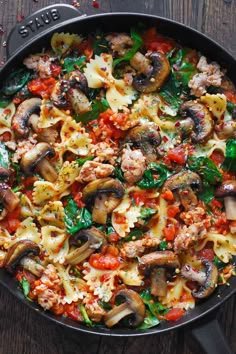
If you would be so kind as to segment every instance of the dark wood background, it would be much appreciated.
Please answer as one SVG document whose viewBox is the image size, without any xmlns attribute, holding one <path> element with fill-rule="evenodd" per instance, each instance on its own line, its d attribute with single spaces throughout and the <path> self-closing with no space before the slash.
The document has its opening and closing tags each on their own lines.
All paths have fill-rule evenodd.
<svg viewBox="0 0 236 354">
<path fill-rule="evenodd" d="M 0 287 L 0 354 L 125 354 L 153 354 L 157 353 L 166 354 L 199 354 L 203 353 L 197 342 L 192 338 L 187 328 L 182 329 L 165 334 L 133 338 L 111 338 L 79 333 L 56 325 L 39 316 L 17 300 L 4 288 Z M 195 28 L 211 37 L 221 44 L 236 57 L 236 0 L 98 0 L 99 8 L 94 8 L 92 0 L 79 0 L 81 13 L 94 14 L 101 12 L 113 12 L 117 11 L 140 12 L 158 15 L 176 20 Z M 0 62 L 5 61 L 5 43 L 8 33 L 17 21 L 44 6 L 57 3 L 72 3 L 72 1 L 30 0 L 0 0 Z M 233 351 L 236 352 L 236 305 L 235 298 L 230 298 L 217 312 L 217 316 Z"/>
</svg>

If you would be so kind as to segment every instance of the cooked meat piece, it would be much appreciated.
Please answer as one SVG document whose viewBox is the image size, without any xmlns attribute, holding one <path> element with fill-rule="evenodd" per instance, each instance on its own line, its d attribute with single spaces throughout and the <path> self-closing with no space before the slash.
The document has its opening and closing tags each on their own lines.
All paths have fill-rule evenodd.
<svg viewBox="0 0 236 354">
<path fill-rule="evenodd" d="M 202 56 L 199 61 L 197 67 L 197 69 L 201 72 L 196 74 L 195 74 L 189 82 L 188 86 L 191 88 L 191 94 L 196 96 L 199 97 L 205 93 L 206 92 L 206 88 L 211 85 L 216 87 L 220 87 L 221 85 L 223 75 L 224 77 L 224 72 L 220 71 L 220 67 L 217 63 L 213 62 L 209 64 L 207 62 L 206 57 Z"/>
<path fill-rule="evenodd" d="M 204 209 L 200 207 L 195 207 L 195 208 L 186 212 L 183 212 L 180 214 L 180 218 L 184 221 L 186 225 L 191 225 L 191 224 L 200 222 L 203 220 L 206 213 Z"/>
<path fill-rule="evenodd" d="M 174 250 L 177 254 L 189 249 L 195 242 L 203 238 L 204 238 L 205 234 L 206 234 L 206 230 L 202 222 L 198 222 L 193 224 L 189 226 L 184 226 L 176 237 L 174 241 Z"/>
<path fill-rule="evenodd" d="M 128 147 L 122 151 L 122 157 L 121 168 L 124 173 L 124 177 L 127 182 L 132 184 L 133 183 L 137 182 L 141 179 L 146 168 L 146 159 L 141 150 L 140 149 L 132 150 Z"/>
<path fill-rule="evenodd" d="M 136 241 L 132 241 L 125 243 L 121 249 L 121 255 L 124 257 L 131 258 L 135 258 L 143 254 L 146 248 L 152 248 L 157 247 L 160 243 L 161 242 L 157 239 L 149 237 L 145 237 L 145 238 Z"/>
<path fill-rule="evenodd" d="M 88 315 L 91 320 L 95 322 L 100 322 L 102 318 L 106 313 L 106 311 L 98 304 L 97 300 L 93 298 L 91 294 L 88 293 L 86 297 L 83 301 L 84 304 Z"/>
<path fill-rule="evenodd" d="M 133 41 L 130 36 L 124 33 L 112 33 L 106 37 L 106 39 L 109 43 L 113 51 L 118 53 L 119 56 L 121 56 L 125 55 L 128 50 L 132 47 L 133 43 Z"/>
<path fill-rule="evenodd" d="M 94 181 L 100 178 L 108 177 L 113 172 L 114 168 L 112 165 L 108 164 L 104 164 L 99 162 L 91 161 L 86 161 L 82 167 L 78 176 L 77 180 L 82 183 L 86 183 Z"/>
<path fill-rule="evenodd" d="M 112 164 L 116 163 L 115 162 L 117 149 L 116 147 L 112 147 L 106 142 L 101 142 L 94 145 L 92 152 L 92 153 L 96 155 L 94 161 L 101 162 L 107 161 L 108 162 Z"/>
</svg>

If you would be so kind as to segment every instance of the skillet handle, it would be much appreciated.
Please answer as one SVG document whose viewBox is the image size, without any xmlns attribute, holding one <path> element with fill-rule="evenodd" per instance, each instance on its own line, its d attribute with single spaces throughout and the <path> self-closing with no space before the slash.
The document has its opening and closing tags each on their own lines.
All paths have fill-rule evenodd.
<svg viewBox="0 0 236 354">
<path fill-rule="evenodd" d="M 228 344 L 224 334 L 221 328 L 217 319 L 212 319 L 212 320 L 203 324 L 198 327 L 192 328 L 191 332 L 195 338 L 199 343 L 204 350 L 206 354 L 233 354 L 233 353 Z"/>
<path fill-rule="evenodd" d="M 43 34 L 47 32 L 54 27 L 56 28 L 59 24 L 70 21 L 70 20 L 79 16 L 85 16 L 87 15 L 82 15 L 80 11 L 72 5 L 64 4 L 55 4 L 43 8 L 37 11 L 25 18 L 12 29 L 7 40 L 7 49 L 6 47 L 7 59 L 11 56 L 16 52 Z"/>
</svg>

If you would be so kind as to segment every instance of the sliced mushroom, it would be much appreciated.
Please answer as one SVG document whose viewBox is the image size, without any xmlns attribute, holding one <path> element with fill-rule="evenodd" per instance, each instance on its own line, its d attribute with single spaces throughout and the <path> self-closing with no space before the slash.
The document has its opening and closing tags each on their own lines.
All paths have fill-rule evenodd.
<svg viewBox="0 0 236 354">
<path fill-rule="evenodd" d="M 21 161 L 21 167 L 24 172 L 28 175 L 29 175 L 33 174 L 36 167 L 38 171 L 43 178 L 48 181 L 53 182 L 57 179 L 57 173 L 55 169 L 47 159 L 47 157 L 51 157 L 55 156 L 55 151 L 48 143 L 43 142 L 39 143 L 33 148 L 24 154 Z"/>
<path fill-rule="evenodd" d="M 28 137 L 29 133 L 28 121 L 30 116 L 34 113 L 40 110 L 41 100 L 40 98 L 32 98 L 25 100 L 19 105 L 13 118 L 12 119 L 12 128 L 17 138 L 24 138 Z"/>
<path fill-rule="evenodd" d="M 68 81 L 69 86 L 67 95 L 70 102 L 74 110 L 77 114 L 81 114 L 87 112 L 91 110 L 91 105 L 86 95 L 88 95 L 88 85 L 87 80 L 84 74 L 83 74 L 78 70 L 74 71 L 69 74 L 69 83 Z"/>
<path fill-rule="evenodd" d="M 180 267 L 180 263 L 178 257 L 174 252 L 170 251 L 156 251 L 145 255 L 140 258 L 140 264 L 139 269 L 144 273 L 151 273 L 150 277 L 151 279 L 151 294 L 155 296 L 165 296 L 167 288 L 166 281 L 166 273 L 165 269 L 170 268 L 175 269 Z"/>
<path fill-rule="evenodd" d="M 151 63 L 149 59 L 144 55 L 138 51 L 134 55 L 131 59 L 130 62 L 131 67 L 135 69 L 138 73 L 144 74 L 148 74 L 152 69 Z"/>
<path fill-rule="evenodd" d="M 139 75 L 133 78 L 133 86 L 136 90 L 140 92 L 147 93 L 153 92 L 161 88 L 161 87 L 169 75 L 170 71 L 170 66 L 169 62 L 167 58 L 163 53 L 159 52 L 153 52 L 149 57 L 152 63 L 152 68 L 145 76 L 143 75 Z"/>
<path fill-rule="evenodd" d="M 15 272 L 16 268 L 20 263 L 22 259 L 30 254 L 32 254 L 36 256 L 39 255 L 40 249 L 38 245 L 34 242 L 29 240 L 20 240 L 14 244 L 9 248 L 4 260 L 4 265 L 7 271 L 12 274 Z"/>
<path fill-rule="evenodd" d="M 45 128 L 47 129 L 42 129 L 38 127 L 39 117 L 40 119 L 39 115 L 35 114 L 32 114 L 29 119 L 29 124 L 34 132 L 37 134 L 37 138 L 39 141 L 43 141 L 49 143 L 54 143 L 56 140 L 58 136 L 58 132 L 55 126 L 49 127 Z"/>
<path fill-rule="evenodd" d="M 225 181 L 216 189 L 215 196 L 219 198 L 224 198 L 224 203 L 226 214 L 226 218 L 229 220 L 236 220 L 236 180 L 229 180 Z"/>
<path fill-rule="evenodd" d="M 19 200 L 18 198 L 9 186 L 5 183 L 0 183 L 0 201 L 3 205 L 3 206 L 8 212 L 12 212 L 18 205 L 20 201 Z"/>
<path fill-rule="evenodd" d="M 181 275 L 187 279 L 199 283 L 200 287 L 198 290 L 193 290 L 192 293 L 193 297 L 200 299 L 205 298 L 211 295 L 214 291 L 217 285 L 218 277 L 218 270 L 215 264 L 214 263 L 207 260 L 202 260 L 202 264 L 204 265 L 205 269 L 205 271 L 198 271 L 194 269 L 189 265 L 188 264 L 182 267 L 181 271 Z"/>
<path fill-rule="evenodd" d="M 198 201 L 198 200 L 193 190 L 197 190 L 201 189 L 202 184 L 201 179 L 197 173 L 190 171 L 183 171 L 169 177 L 163 186 L 163 193 L 167 190 L 169 190 L 177 192 L 179 196 L 181 203 L 184 207 L 187 211 L 188 210 L 195 205 L 197 205 Z"/>
<path fill-rule="evenodd" d="M 4 180 L 10 179 L 9 178 L 11 174 L 11 170 L 2 166 L 0 166 L 0 179 L 1 181 Z"/>
<path fill-rule="evenodd" d="M 101 231 L 95 227 L 90 227 L 92 228 L 80 230 L 76 235 L 74 235 L 73 239 L 77 241 L 80 240 L 86 240 L 86 243 L 82 246 L 78 248 L 77 248 L 68 254 L 65 258 L 66 263 L 69 264 L 74 265 L 80 263 L 90 256 L 92 253 L 106 243 L 105 235 L 104 235 L 102 231 Z"/>
<path fill-rule="evenodd" d="M 33 274 L 38 277 L 41 277 L 45 269 L 43 266 L 31 258 L 27 257 L 23 257 L 20 262 L 19 264 L 25 269 L 32 273 Z"/>
<path fill-rule="evenodd" d="M 144 125 L 139 125 L 129 130 L 124 140 L 124 143 L 131 143 L 136 147 L 140 148 L 143 154 L 146 158 L 147 163 L 154 162 L 156 159 L 157 154 L 156 151 L 156 147 L 160 145 L 161 141 L 161 136 L 159 131 L 159 127 L 157 125 L 149 124 L 142 124 Z"/>
<path fill-rule="evenodd" d="M 184 103 L 183 103 L 180 108 L 180 113 L 183 117 L 190 118 L 191 118 L 194 123 L 194 129 L 192 132 L 190 128 L 190 130 L 191 134 L 190 134 L 192 141 L 196 143 L 203 142 L 207 141 L 211 136 L 213 132 L 213 120 L 210 112 L 206 107 L 205 105 L 196 101 L 188 101 Z"/>
<path fill-rule="evenodd" d="M 68 107 L 68 102 L 67 97 L 66 97 L 69 86 L 68 81 L 63 79 L 61 80 L 59 80 L 55 85 L 51 94 L 51 99 L 54 105 L 58 107 L 59 108 L 64 108 L 64 109 Z"/>
<path fill-rule="evenodd" d="M 93 221 L 98 223 L 105 224 L 106 222 L 107 216 L 118 204 L 120 200 L 124 194 L 124 188 L 120 181 L 108 177 L 106 178 L 98 179 L 87 184 L 84 188 L 82 192 L 82 198 L 88 207 L 94 206 L 92 214 Z M 111 202 L 109 206 L 109 197 L 111 197 Z"/>
<path fill-rule="evenodd" d="M 115 300 L 124 299 L 124 302 L 118 306 L 116 306 L 111 310 L 104 315 L 104 321 L 107 327 L 112 327 L 118 323 L 125 317 L 129 316 L 128 321 L 128 327 L 136 327 L 140 325 L 143 321 L 145 316 L 145 306 L 141 298 L 138 293 L 130 289 L 123 289 L 118 291 L 115 297 Z"/>
</svg>

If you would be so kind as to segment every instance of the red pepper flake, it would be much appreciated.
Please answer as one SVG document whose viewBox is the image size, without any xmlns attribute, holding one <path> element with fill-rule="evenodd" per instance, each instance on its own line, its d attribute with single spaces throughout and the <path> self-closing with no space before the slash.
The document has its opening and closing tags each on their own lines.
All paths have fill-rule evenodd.
<svg viewBox="0 0 236 354">
<path fill-rule="evenodd" d="M 99 3 L 98 2 L 93 0 L 93 7 L 95 8 L 99 8 Z"/>
<path fill-rule="evenodd" d="M 163 142 L 165 142 L 165 144 L 168 140 L 169 139 L 165 136 L 163 136 Z"/>
<path fill-rule="evenodd" d="M 180 122 L 176 122 L 175 125 L 175 127 L 179 127 L 180 126 Z"/>
<path fill-rule="evenodd" d="M 24 17 L 21 13 L 19 14 L 18 14 L 17 18 L 17 22 L 21 22 L 24 18 Z"/>
<path fill-rule="evenodd" d="M 81 7 L 80 6 L 80 3 L 76 1 L 74 1 L 72 2 L 72 6 L 73 6 L 77 8 Z"/>
</svg>

